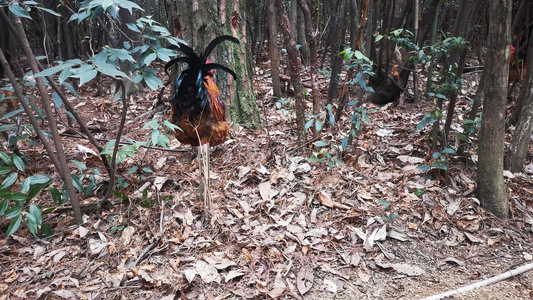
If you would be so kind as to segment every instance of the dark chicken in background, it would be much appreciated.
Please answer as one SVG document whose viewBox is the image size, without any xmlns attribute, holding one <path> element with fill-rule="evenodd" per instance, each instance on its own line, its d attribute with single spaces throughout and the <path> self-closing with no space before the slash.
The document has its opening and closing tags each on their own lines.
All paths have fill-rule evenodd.
<svg viewBox="0 0 533 300">
<path fill-rule="evenodd" d="M 212 146 L 219 145 L 226 140 L 228 133 L 228 125 L 225 119 L 225 104 L 221 97 L 219 89 L 214 80 L 213 70 L 220 69 L 232 75 L 235 80 L 237 75 L 228 67 L 209 61 L 208 56 L 219 43 L 229 41 L 239 44 L 239 40 L 230 36 L 221 36 L 214 39 L 199 57 L 191 47 L 180 43 L 179 47 L 170 45 L 170 49 L 181 52 L 185 55 L 172 60 L 166 64 L 165 71 L 167 72 L 170 67 L 178 63 L 186 63 L 189 67 L 180 73 L 175 82 L 175 89 L 171 104 L 170 121 L 182 129 L 175 131 L 175 136 L 181 143 L 199 146 L 208 143 Z"/>
</svg>

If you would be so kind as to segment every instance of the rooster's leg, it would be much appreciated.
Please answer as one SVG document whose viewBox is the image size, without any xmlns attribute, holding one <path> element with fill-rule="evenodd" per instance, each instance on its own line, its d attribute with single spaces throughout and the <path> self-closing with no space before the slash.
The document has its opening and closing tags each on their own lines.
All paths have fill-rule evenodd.
<svg viewBox="0 0 533 300">
<path fill-rule="evenodd" d="M 205 143 L 198 147 L 198 159 L 200 179 L 200 198 L 204 203 L 208 211 L 210 211 L 212 207 L 212 204 L 210 196 L 210 187 L 209 183 L 210 175 L 210 150 L 209 143 Z"/>
</svg>

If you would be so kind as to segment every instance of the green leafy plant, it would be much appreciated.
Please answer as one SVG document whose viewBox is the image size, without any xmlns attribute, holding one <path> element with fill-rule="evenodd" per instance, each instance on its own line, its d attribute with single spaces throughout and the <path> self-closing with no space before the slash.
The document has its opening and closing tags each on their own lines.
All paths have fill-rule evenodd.
<svg viewBox="0 0 533 300">
<path fill-rule="evenodd" d="M 436 152 L 432 154 L 432 161 L 433 161 L 431 165 L 421 165 L 417 166 L 417 168 L 425 172 L 426 172 L 432 169 L 440 169 L 446 171 L 448 170 L 447 157 L 448 155 L 456 153 L 454 149 L 449 148 L 445 148 L 440 152 Z"/>
<path fill-rule="evenodd" d="M 27 227 L 32 235 L 44 234 L 49 235 L 51 231 L 49 226 L 43 223 L 41 209 L 31 201 L 42 191 L 53 183 L 53 179 L 46 175 L 37 175 L 26 177 L 19 183 L 20 188 L 17 188 L 15 184 L 25 170 L 25 165 L 22 159 L 14 154 L 10 154 L 0 151 L 0 176 L 3 180 L 0 186 L 0 203 L 0 218 L 4 217 L 11 220 L 5 235 L 10 236 L 18 230 L 23 220 L 26 220 Z"/>
</svg>

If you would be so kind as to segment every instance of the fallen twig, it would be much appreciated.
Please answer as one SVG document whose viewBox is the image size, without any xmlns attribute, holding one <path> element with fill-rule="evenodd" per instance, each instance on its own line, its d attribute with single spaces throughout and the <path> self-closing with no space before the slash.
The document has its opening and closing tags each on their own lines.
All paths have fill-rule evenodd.
<svg viewBox="0 0 533 300">
<path fill-rule="evenodd" d="M 440 299 L 461 293 L 464 293 L 473 290 L 477 288 L 484 287 L 497 282 L 516 276 L 533 269 L 533 263 L 531 263 L 506 272 L 501 274 L 473 284 L 440 294 L 432 296 L 422 299 L 423 300 L 435 300 Z"/>
</svg>

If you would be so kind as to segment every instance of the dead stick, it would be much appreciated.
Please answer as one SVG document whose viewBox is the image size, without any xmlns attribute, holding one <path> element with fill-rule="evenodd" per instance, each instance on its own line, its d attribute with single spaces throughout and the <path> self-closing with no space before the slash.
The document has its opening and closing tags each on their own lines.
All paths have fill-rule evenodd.
<svg viewBox="0 0 533 300">
<path fill-rule="evenodd" d="M 533 269 L 533 263 L 526 265 L 522 266 L 515 269 L 490 278 L 467 286 L 443 293 L 425 298 L 422 300 L 436 300 L 440 299 L 461 293 L 464 293 L 473 290 L 477 288 L 484 287 L 497 282 L 516 276 Z"/>
</svg>

